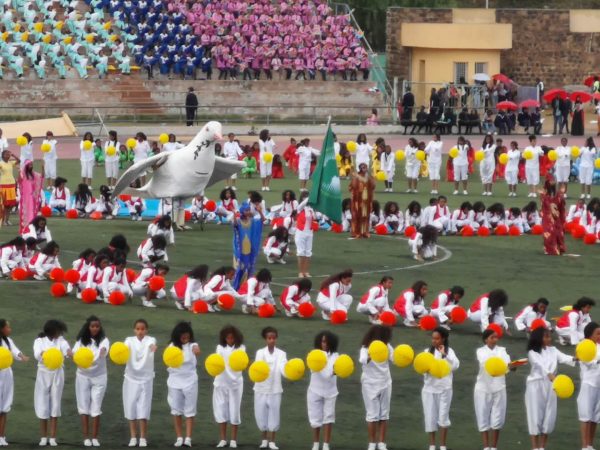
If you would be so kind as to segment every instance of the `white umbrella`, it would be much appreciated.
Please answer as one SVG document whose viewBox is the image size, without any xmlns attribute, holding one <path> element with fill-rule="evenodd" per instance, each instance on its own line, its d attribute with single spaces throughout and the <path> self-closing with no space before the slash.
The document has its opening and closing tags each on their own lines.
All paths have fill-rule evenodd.
<svg viewBox="0 0 600 450">
<path fill-rule="evenodd" d="M 476 81 L 488 81 L 490 80 L 490 76 L 488 74 L 484 73 L 478 73 L 474 75 L 473 79 Z"/>
</svg>

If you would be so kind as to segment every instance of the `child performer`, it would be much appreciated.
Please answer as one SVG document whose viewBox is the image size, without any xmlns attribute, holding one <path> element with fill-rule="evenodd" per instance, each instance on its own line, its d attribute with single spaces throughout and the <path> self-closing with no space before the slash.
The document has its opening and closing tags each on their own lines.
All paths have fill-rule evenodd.
<svg viewBox="0 0 600 450">
<path fill-rule="evenodd" d="M 60 215 L 63 215 L 70 204 L 71 195 L 69 190 L 66 186 L 67 180 L 61 177 L 59 177 L 54 180 L 54 187 L 51 194 L 49 205 L 52 208 L 58 210 Z"/>
<path fill-rule="evenodd" d="M 217 304 L 219 296 L 224 293 L 230 294 L 237 298 L 240 298 L 238 294 L 232 286 L 231 283 L 235 275 L 235 268 L 228 266 L 223 266 L 213 272 L 208 282 L 204 286 L 204 296 L 201 298 L 209 304 L 209 312 L 214 312 L 220 310 Z"/>
<path fill-rule="evenodd" d="M 463 190 L 463 195 L 468 195 L 467 187 L 468 185 L 468 170 L 469 166 L 468 159 L 468 152 L 470 147 L 463 136 L 459 136 L 457 142 L 456 148 L 458 151 L 458 155 L 452 159 L 454 174 L 454 190 L 453 195 L 458 195 L 459 191 L 459 183 L 462 182 Z"/>
<path fill-rule="evenodd" d="M 150 307 L 154 307 L 152 300 L 157 299 L 161 299 L 166 297 L 166 292 L 164 288 L 157 291 L 150 290 L 149 283 L 150 279 L 155 276 L 164 277 L 169 273 L 169 266 L 162 263 L 158 263 L 153 267 L 144 267 L 142 270 L 132 283 L 131 288 L 132 294 L 141 296 L 143 302 L 143 306 Z"/>
<path fill-rule="evenodd" d="M 543 149 L 539 146 L 537 144 L 535 135 L 530 135 L 529 138 L 530 145 L 526 147 L 524 151 L 530 151 L 532 154 L 532 158 L 525 161 L 526 180 L 529 190 L 528 197 L 533 198 L 537 198 L 537 192 L 540 179 L 540 157 L 544 155 Z"/>
<path fill-rule="evenodd" d="M 262 330 L 261 335 L 267 345 L 256 352 L 255 361 L 263 361 L 267 363 L 269 367 L 269 376 L 265 381 L 254 384 L 254 407 L 255 419 L 258 427 L 262 434 L 262 439 L 259 448 L 264 449 L 277 450 L 278 448 L 275 442 L 275 436 L 280 426 L 280 409 L 283 390 L 281 380 L 287 360 L 286 352 L 276 347 L 278 337 L 278 333 L 276 329 L 272 327 L 267 327 Z"/>
<path fill-rule="evenodd" d="M 11 409 L 13 401 L 14 385 L 13 373 L 11 367 L 0 370 L 0 446 L 8 446 L 5 430 L 6 426 L 7 416 Z M 12 330 L 10 323 L 5 319 L 0 319 L 0 347 L 6 348 L 12 355 L 15 360 L 25 362 L 29 361 L 29 357 L 25 356 L 14 343 L 10 337 Z"/>
<path fill-rule="evenodd" d="M 428 223 L 425 224 L 433 226 L 440 232 L 446 233 L 449 230 L 450 226 L 451 213 L 447 205 L 447 198 L 442 195 L 438 197 L 437 202 L 430 210 Z"/>
<path fill-rule="evenodd" d="M 197 410 L 198 389 L 197 358 L 200 354 L 200 347 L 195 341 L 192 328 L 190 322 L 179 322 L 172 331 L 169 347 L 176 347 L 182 350 L 184 357 L 183 364 L 176 368 L 168 368 L 169 375 L 167 380 L 168 392 L 168 403 L 173 417 L 176 436 L 174 447 L 192 447 L 192 436 L 194 420 Z M 183 415 L 185 419 L 185 440 L 183 436 Z"/>
<path fill-rule="evenodd" d="M 284 227 L 279 227 L 272 231 L 269 235 L 264 246 L 263 251 L 269 264 L 272 264 L 276 262 L 280 264 L 286 264 L 285 257 L 287 251 L 289 234 L 287 229 Z"/>
<path fill-rule="evenodd" d="M 0 259 L 1 277 L 10 277 L 12 270 L 18 267 L 24 267 L 23 255 L 26 249 L 26 241 L 20 236 L 18 236 L 4 244 L 0 245 Z"/>
<path fill-rule="evenodd" d="M 348 294 L 351 288 L 353 273 L 351 269 L 347 269 L 337 274 L 331 276 L 322 282 L 320 287 L 320 291 L 317 298 L 317 303 L 322 311 L 322 319 L 329 320 L 332 313 L 337 310 L 341 310 L 347 312 L 352 302 L 352 296 Z"/>
<path fill-rule="evenodd" d="M 449 317 L 451 314 L 452 310 L 458 306 L 459 301 L 463 298 L 465 292 L 463 286 L 453 286 L 451 289 L 441 292 L 432 303 L 431 308 L 431 314 L 439 321 L 440 326 L 449 330 L 452 321 Z"/>
<path fill-rule="evenodd" d="M 459 209 L 453 211 L 450 221 L 449 231 L 454 234 L 458 233 L 466 226 L 472 226 L 474 214 L 472 210 L 474 210 L 470 202 L 466 201 L 461 204 Z"/>
<path fill-rule="evenodd" d="M 481 150 L 484 152 L 484 158 L 480 165 L 480 171 L 481 181 L 484 188 L 483 196 L 492 196 L 493 177 L 495 170 L 495 157 L 496 145 L 491 134 L 487 134 L 484 139 Z"/>
<path fill-rule="evenodd" d="M 327 358 L 327 362 L 324 368 L 318 372 L 311 371 L 310 382 L 307 394 L 307 402 L 308 416 L 310 425 L 313 430 L 313 445 L 312 450 L 319 450 L 321 429 L 323 429 L 323 450 L 329 450 L 329 444 L 331 440 L 332 429 L 335 422 L 335 405 L 338 394 L 337 383 L 337 378 L 334 372 L 334 365 L 339 355 L 337 354 L 338 342 L 338 336 L 328 331 L 322 331 L 315 336 L 314 344 L 313 348 L 324 351 Z"/>
<path fill-rule="evenodd" d="M 100 424 L 101 409 L 107 386 L 107 371 L 106 360 L 109 350 L 109 341 L 105 335 L 100 319 L 93 315 L 87 318 L 77 337 L 77 341 L 73 348 L 74 355 L 81 348 L 89 349 L 94 354 L 93 364 L 87 369 L 77 368 L 75 385 L 76 391 L 77 409 L 81 417 L 84 439 L 83 446 L 88 447 L 99 447 L 100 443 L 98 439 Z"/>
<path fill-rule="evenodd" d="M 571 311 L 566 311 L 556 324 L 556 329 L 561 345 L 577 345 L 583 338 L 583 332 L 586 325 L 591 322 L 590 313 L 592 307 L 595 306 L 595 301 L 586 297 L 582 297 L 574 304 Z"/>
<path fill-rule="evenodd" d="M 431 260 L 437 258 L 437 241 L 438 231 L 434 226 L 429 225 L 421 227 L 417 233 L 408 242 L 408 244 L 415 260 L 420 261 Z"/>
<path fill-rule="evenodd" d="M 216 353 L 222 356 L 225 362 L 225 370 L 219 375 L 215 377 L 212 401 L 214 418 L 219 425 L 220 440 L 216 447 L 223 448 L 227 446 L 227 424 L 231 424 L 231 439 L 229 443 L 229 448 L 237 448 L 237 436 L 238 428 L 241 423 L 241 403 L 243 391 L 243 377 L 241 371 L 233 371 L 229 365 L 229 359 L 232 353 L 237 350 L 245 351 L 246 349 L 243 343 L 244 338 L 240 330 L 233 326 L 227 325 L 221 329 L 219 336 L 219 343 L 216 349 Z"/>
<path fill-rule="evenodd" d="M 550 302 L 545 298 L 540 298 L 532 304 L 528 305 L 515 316 L 514 322 L 515 326 L 518 331 L 526 331 L 528 334 L 531 330 L 532 322 L 537 319 L 543 320 L 547 329 L 553 329 L 550 323 L 547 319 L 547 310 Z"/>
<path fill-rule="evenodd" d="M 146 208 L 143 198 L 133 196 L 124 202 L 127 208 L 130 215 L 132 221 L 142 221 L 142 214 Z"/>
<path fill-rule="evenodd" d="M 310 279 L 306 278 L 301 278 L 291 285 L 284 288 L 280 298 L 281 303 L 284 309 L 285 314 L 289 317 L 292 317 L 298 315 L 298 307 L 302 304 L 311 301 L 310 296 L 310 292 L 312 288 L 312 283 Z"/>
<path fill-rule="evenodd" d="M 545 450 L 549 434 L 554 430 L 557 410 L 557 396 L 552 387 L 552 383 L 556 376 L 558 363 L 575 366 L 575 359 L 561 352 L 552 345 L 551 331 L 541 327 L 531 332 L 528 344 L 528 360 L 531 370 L 526 382 L 525 401 L 527 420 L 532 449 Z"/>
<path fill-rule="evenodd" d="M 386 441 L 387 424 L 389 420 L 392 386 L 392 382 L 389 365 L 389 361 L 393 359 L 393 349 L 390 343 L 392 336 L 392 328 L 380 325 L 373 325 L 364 336 L 359 356 L 359 361 L 362 366 L 361 383 L 362 396 L 365 407 L 369 441 L 368 450 L 387 450 Z M 382 362 L 375 362 L 370 358 L 368 348 L 374 340 L 379 340 L 388 346 L 389 359 Z"/>
<path fill-rule="evenodd" d="M 166 250 L 167 242 L 164 235 L 159 234 L 144 240 L 137 249 L 137 254 L 139 258 L 145 266 L 151 266 L 158 262 L 168 262 L 168 256 Z"/>
<path fill-rule="evenodd" d="M 384 223 L 391 234 L 397 234 L 401 233 L 404 229 L 404 217 L 399 208 L 398 203 L 393 201 L 390 201 L 385 204 L 383 217 L 384 219 Z"/>
<path fill-rule="evenodd" d="M 159 235 L 163 235 L 165 238 L 168 244 L 173 245 L 175 242 L 175 238 L 173 230 L 172 221 L 171 216 L 165 215 L 150 223 L 147 229 L 147 235 L 151 237 Z"/>
<path fill-rule="evenodd" d="M 515 140 L 510 143 L 510 149 L 507 153 L 508 159 L 505 170 L 505 179 L 509 190 L 508 197 L 517 197 L 517 192 L 519 165 L 521 154 L 518 148 L 518 144 Z"/>
<path fill-rule="evenodd" d="M 313 235 L 312 224 L 315 218 L 315 213 L 312 207 L 308 204 L 309 196 L 308 191 L 303 191 L 300 196 L 300 203 L 297 208 L 296 225 L 296 231 L 294 235 L 294 240 L 296 247 L 296 251 L 298 262 L 298 276 L 301 278 L 310 277 L 309 268 L 312 255 Z"/>
<path fill-rule="evenodd" d="M 175 306 L 180 310 L 191 310 L 194 302 L 204 297 L 204 292 L 203 286 L 208 281 L 209 267 L 206 265 L 199 265 L 189 271 L 175 282 L 170 291 L 172 296 L 175 300 Z"/>
<path fill-rule="evenodd" d="M 385 151 L 380 154 L 381 164 L 381 169 L 385 174 L 386 177 L 385 182 L 385 192 L 393 192 L 393 184 L 395 172 L 395 154 L 391 150 L 391 146 L 387 145 L 385 147 Z"/>
<path fill-rule="evenodd" d="M 64 385 L 64 372 L 63 365 L 53 370 L 48 369 L 43 362 L 43 353 L 51 348 L 58 349 L 64 357 L 72 356 L 71 348 L 62 335 L 68 330 L 66 326 L 62 321 L 54 320 L 48 320 L 44 325 L 44 329 L 35 340 L 33 347 L 34 357 L 38 362 L 38 366 L 34 392 L 34 405 L 36 415 L 40 421 L 41 438 L 38 446 L 57 446 L 56 436 L 58 419 L 61 415 L 61 404 Z"/>
<path fill-rule="evenodd" d="M 418 327 L 418 320 L 429 313 L 425 306 L 424 299 L 428 292 L 428 286 L 426 282 L 419 280 L 414 283 L 412 287 L 402 292 L 394 304 L 394 309 L 404 320 L 404 325 L 408 327 Z"/>
<path fill-rule="evenodd" d="M 60 251 L 59 245 L 53 241 L 49 241 L 42 250 L 34 255 L 29 262 L 28 269 L 34 273 L 33 278 L 40 281 L 46 280 L 50 271 L 55 268 L 61 268 L 58 258 Z"/>
<path fill-rule="evenodd" d="M 43 160 L 44 163 L 43 168 L 44 177 L 46 180 L 48 189 L 51 189 L 54 183 L 57 176 L 57 172 L 56 167 L 58 157 L 56 148 L 57 144 L 57 141 L 54 137 L 52 131 L 46 131 L 46 139 L 42 143 L 42 147 L 46 144 L 50 145 L 50 150 L 45 152 L 44 151 Z"/>
<path fill-rule="evenodd" d="M 504 308 L 508 303 L 508 297 L 505 291 L 501 289 L 495 289 L 478 297 L 469 308 L 468 313 L 469 319 L 476 323 L 480 324 L 481 333 L 492 323 L 496 323 L 505 329 L 508 335 L 508 325 L 504 313 Z"/>
<path fill-rule="evenodd" d="M 417 140 L 414 138 L 409 138 L 408 144 L 405 148 L 405 156 L 406 166 L 405 164 L 406 177 L 408 181 L 408 188 L 407 193 L 417 193 L 417 184 L 419 176 L 421 165 L 421 161 L 416 158 L 416 154 L 419 149 Z"/>
<path fill-rule="evenodd" d="M 369 291 L 363 295 L 357 306 L 357 312 L 368 315 L 370 323 L 378 325 L 382 323 L 379 318 L 380 314 L 385 311 L 392 311 L 389 306 L 388 297 L 389 291 L 393 285 L 393 278 L 390 276 L 384 276 L 377 285 L 369 289 Z"/>
<path fill-rule="evenodd" d="M 300 142 L 300 144 L 294 153 L 298 156 L 298 175 L 300 182 L 300 191 L 306 191 L 306 187 L 307 181 L 310 177 L 311 168 L 311 164 L 313 156 L 319 156 L 321 152 L 314 148 L 310 147 L 310 139 L 306 138 Z"/>
<path fill-rule="evenodd" d="M 436 133 L 433 137 L 433 140 L 428 143 L 424 151 L 427 155 L 427 160 L 429 173 L 429 177 L 432 183 L 431 195 L 437 195 L 439 188 L 440 172 L 442 160 L 442 154 L 443 144 L 440 135 Z"/>
<path fill-rule="evenodd" d="M 429 450 L 436 450 L 436 434 L 439 429 L 440 433 L 440 450 L 447 450 L 446 444 L 448 428 L 451 424 L 449 417 L 449 413 L 453 394 L 452 384 L 453 380 L 453 372 L 459 368 L 460 363 L 455 353 L 449 346 L 449 332 L 444 328 L 438 327 L 433 331 L 431 340 L 432 344 L 426 351 L 434 355 L 435 360 L 444 360 L 450 366 L 450 370 L 449 374 L 441 378 L 434 377 L 429 373 L 424 373 L 424 385 L 421 393 L 425 422 L 425 430 L 429 435 Z"/>
<path fill-rule="evenodd" d="M 246 314 L 256 314 L 259 307 L 267 303 L 274 305 L 275 302 L 270 288 L 270 284 L 272 280 L 271 272 L 267 269 L 260 269 L 255 276 L 253 276 L 243 283 L 238 293 L 244 303 L 242 306 L 242 312 Z"/>
<path fill-rule="evenodd" d="M 133 293 L 127 279 L 125 268 L 126 266 L 126 260 L 120 256 L 115 258 L 114 259 L 112 265 L 106 266 L 102 272 L 101 291 L 105 303 L 109 303 L 110 295 L 114 292 L 122 292 L 127 297 L 132 297 Z M 152 307 L 156 306 L 150 302 L 153 306 Z"/>
<path fill-rule="evenodd" d="M 597 381 L 600 375 L 600 367 L 599 363 L 600 357 L 600 325 L 595 322 L 589 322 L 584 329 L 584 338 L 592 340 L 596 345 L 596 356 L 592 361 L 588 362 L 580 361 L 580 376 L 581 380 L 580 389 L 577 399 L 578 413 L 578 417 L 580 422 L 582 443 L 582 449 L 589 449 L 593 448 L 593 443 L 596 431 L 597 425 L 600 421 L 600 411 L 598 405 L 598 400 L 600 393 L 600 388 Z"/>
<path fill-rule="evenodd" d="M 147 448 L 147 423 L 150 418 L 153 390 L 154 368 L 154 354 L 157 350 L 156 339 L 148 335 L 148 322 L 143 319 L 138 319 L 134 324 L 135 336 L 126 338 L 125 344 L 129 349 L 129 357 L 125 370 L 123 388 L 123 402 L 125 418 L 129 421 L 130 440 L 128 446 L 133 447 L 138 446 Z M 139 427 L 139 441 L 137 439 Z"/>
</svg>

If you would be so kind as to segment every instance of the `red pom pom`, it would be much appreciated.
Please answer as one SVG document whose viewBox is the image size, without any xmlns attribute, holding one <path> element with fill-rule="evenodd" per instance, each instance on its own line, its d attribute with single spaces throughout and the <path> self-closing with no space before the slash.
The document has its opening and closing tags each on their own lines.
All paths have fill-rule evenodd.
<svg viewBox="0 0 600 450">
<path fill-rule="evenodd" d="M 164 288 L 165 286 L 165 281 L 164 277 L 156 275 L 150 278 L 148 282 L 148 286 L 151 291 L 158 291 Z"/>
<path fill-rule="evenodd" d="M 338 234 L 343 232 L 343 227 L 341 224 L 333 223 L 331 229 L 334 233 L 338 233 Z"/>
<path fill-rule="evenodd" d="M 42 216 L 47 218 L 52 216 L 52 208 L 48 206 L 43 206 L 40 210 Z"/>
<path fill-rule="evenodd" d="M 53 298 L 61 297 L 65 296 L 67 292 L 66 289 L 65 285 L 59 282 L 56 282 L 51 285 L 51 287 L 50 291 Z"/>
<path fill-rule="evenodd" d="M 21 268 L 19 267 L 14 269 L 13 269 L 11 273 L 11 278 L 16 281 L 20 281 L 25 280 L 29 276 L 28 272 L 25 268 Z"/>
<path fill-rule="evenodd" d="M 419 326 L 422 330 L 427 331 L 431 331 L 436 328 L 437 324 L 436 318 L 430 315 L 427 315 L 422 317 L 419 322 Z"/>
<path fill-rule="evenodd" d="M 583 240 L 586 245 L 592 245 L 596 244 L 597 240 L 597 238 L 595 234 L 593 233 L 588 233 L 584 236 Z"/>
<path fill-rule="evenodd" d="M 126 276 L 128 283 L 132 283 L 137 278 L 137 274 L 134 269 L 128 268 L 126 270 Z"/>
<path fill-rule="evenodd" d="M 571 232 L 573 228 L 576 224 L 574 221 L 570 221 L 572 222 L 567 222 L 564 227 L 565 232 L 571 233 Z"/>
<path fill-rule="evenodd" d="M 411 239 L 416 235 L 417 231 L 417 230 L 415 226 L 407 226 L 404 232 L 405 236 Z"/>
<path fill-rule="evenodd" d="M 122 195 L 119 195 L 119 199 L 124 202 L 126 202 L 131 200 L 131 195 L 124 194 L 120 194 Z"/>
<path fill-rule="evenodd" d="M 542 225 L 538 224 L 535 224 L 531 229 L 531 234 L 534 235 L 539 235 L 543 234 L 543 229 Z"/>
<path fill-rule="evenodd" d="M 474 232 L 473 228 L 469 225 L 465 225 L 461 230 L 460 234 L 464 237 L 470 237 L 474 235 Z"/>
<path fill-rule="evenodd" d="M 387 235 L 388 233 L 388 229 L 386 225 L 384 224 L 380 224 L 375 227 L 375 231 L 377 235 Z"/>
<path fill-rule="evenodd" d="M 461 306 L 457 306 L 451 310 L 450 316 L 452 323 L 457 324 L 462 324 L 467 318 L 467 314 L 466 310 L 462 307 Z"/>
<path fill-rule="evenodd" d="M 63 269 L 61 268 L 56 267 L 51 270 L 49 274 L 49 278 L 54 281 L 57 282 L 62 282 L 64 279 L 65 274 Z"/>
<path fill-rule="evenodd" d="M 347 320 L 347 314 L 345 311 L 341 310 L 337 310 L 333 312 L 332 311 L 330 318 L 330 322 L 335 325 L 339 325 L 345 323 Z"/>
<path fill-rule="evenodd" d="M 313 232 L 315 232 L 319 231 L 319 223 L 317 221 L 313 221 L 311 225 L 311 228 Z"/>
<path fill-rule="evenodd" d="M 71 209 L 66 212 L 66 218 L 69 219 L 77 219 L 79 216 L 78 211 L 75 209 Z"/>
<path fill-rule="evenodd" d="M 69 283 L 71 284 L 75 284 L 79 282 L 80 278 L 80 274 L 77 270 L 73 269 L 68 269 L 70 270 L 67 270 L 64 276 L 64 280 Z"/>
<path fill-rule="evenodd" d="M 186 210 L 185 209 L 184 215 L 184 219 L 186 222 L 191 220 L 192 218 L 192 213 L 190 211 Z"/>
<path fill-rule="evenodd" d="M 532 331 L 538 328 L 546 328 L 546 323 L 543 319 L 539 318 L 534 320 L 533 320 L 530 327 L 531 331 Z"/>
<path fill-rule="evenodd" d="M 201 300 L 198 300 L 193 303 L 192 309 L 193 313 L 198 314 L 204 314 L 208 312 L 208 305 L 205 301 Z"/>
<path fill-rule="evenodd" d="M 498 338 L 502 338 L 504 332 L 501 326 L 495 323 L 493 323 L 488 325 L 487 329 L 493 330 L 498 336 Z"/>
<path fill-rule="evenodd" d="M 379 320 L 381 321 L 383 325 L 391 327 L 395 325 L 397 321 L 397 317 L 396 316 L 393 312 L 389 311 L 383 311 L 379 316 Z"/>
<path fill-rule="evenodd" d="M 480 226 L 477 232 L 478 236 L 482 237 L 486 237 L 490 236 L 490 232 L 489 228 L 484 226 Z"/>
<path fill-rule="evenodd" d="M 520 236 L 521 234 L 521 232 L 518 226 L 514 225 L 512 225 L 509 229 L 509 235 L 514 237 L 516 236 Z"/>
<path fill-rule="evenodd" d="M 571 234 L 573 238 L 578 239 L 583 239 L 586 234 L 586 230 L 584 226 L 582 225 L 575 225 L 572 229 Z"/>
<path fill-rule="evenodd" d="M 275 313 L 275 309 L 274 306 L 268 303 L 265 303 L 258 308 L 258 316 L 262 318 L 268 318 L 272 317 Z"/>
<path fill-rule="evenodd" d="M 96 301 L 97 297 L 97 293 L 96 289 L 92 288 L 85 288 L 81 293 L 81 298 L 84 303 L 89 304 L 93 303 Z"/>
<path fill-rule="evenodd" d="M 208 200 L 205 204 L 204 206 L 206 210 L 210 212 L 214 212 L 216 209 L 216 205 L 215 201 L 211 200 Z"/>
<path fill-rule="evenodd" d="M 120 305 L 124 303 L 126 299 L 125 294 L 119 291 L 115 291 L 110 294 L 109 299 L 109 303 L 113 305 Z"/>
<path fill-rule="evenodd" d="M 90 213 L 90 218 L 93 220 L 101 220 L 103 217 L 101 212 L 97 211 Z"/>
<path fill-rule="evenodd" d="M 495 230 L 495 234 L 499 236 L 504 236 L 508 234 L 508 229 L 506 225 L 502 224 L 501 224 L 497 226 Z"/>
<path fill-rule="evenodd" d="M 273 229 L 275 229 L 283 226 L 284 220 L 283 218 L 279 217 L 275 218 L 274 218 L 271 223 Z"/>
<path fill-rule="evenodd" d="M 232 310 L 235 304 L 235 298 L 233 295 L 225 293 L 226 294 L 221 294 L 218 298 L 218 306 L 224 310 Z"/>
<path fill-rule="evenodd" d="M 299 317 L 304 318 L 309 318 L 313 316 L 316 310 L 315 306 L 310 302 L 306 302 L 301 304 L 300 304 L 298 308 L 298 313 Z"/>
</svg>

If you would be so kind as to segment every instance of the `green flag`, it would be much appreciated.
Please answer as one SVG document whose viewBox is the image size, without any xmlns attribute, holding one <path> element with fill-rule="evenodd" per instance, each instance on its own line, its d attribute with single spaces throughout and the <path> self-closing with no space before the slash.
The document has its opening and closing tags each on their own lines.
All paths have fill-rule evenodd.
<svg viewBox="0 0 600 450">
<path fill-rule="evenodd" d="M 316 210 L 324 214 L 335 223 L 341 224 L 342 220 L 340 180 L 335 156 L 333 132 L 329 124 L 323 144 L 321 153 L 315 170 L 312 177 L 312 185 L 308 203 Z"/>
</svg>

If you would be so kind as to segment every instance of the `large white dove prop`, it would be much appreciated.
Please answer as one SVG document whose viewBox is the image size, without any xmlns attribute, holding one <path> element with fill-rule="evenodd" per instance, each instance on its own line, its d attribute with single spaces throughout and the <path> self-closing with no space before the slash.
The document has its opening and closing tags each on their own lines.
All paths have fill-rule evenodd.
<svg viewBox="0 0 600 450">
<path fill-rule="evenodd" d="M 161 153 L 134 164 L 119 179 L 113 192 L 113 197 L 123 193 L 145 198 L 189 198 L 204 192 L 205 188 L 225 179 L 238 172 L 245 166 L 244 162 L 225 159 L 215 155 L 215 141 L 222 139 L 222 125 L 218 122 L 212 121 L 207 123 L 188 145 L 181 149 L 171 152 Z M 139 189 L 130 187 L 131 183 L 145 174 L 150 168 L 153 173 L 151 180 Z"/>
</svg>

